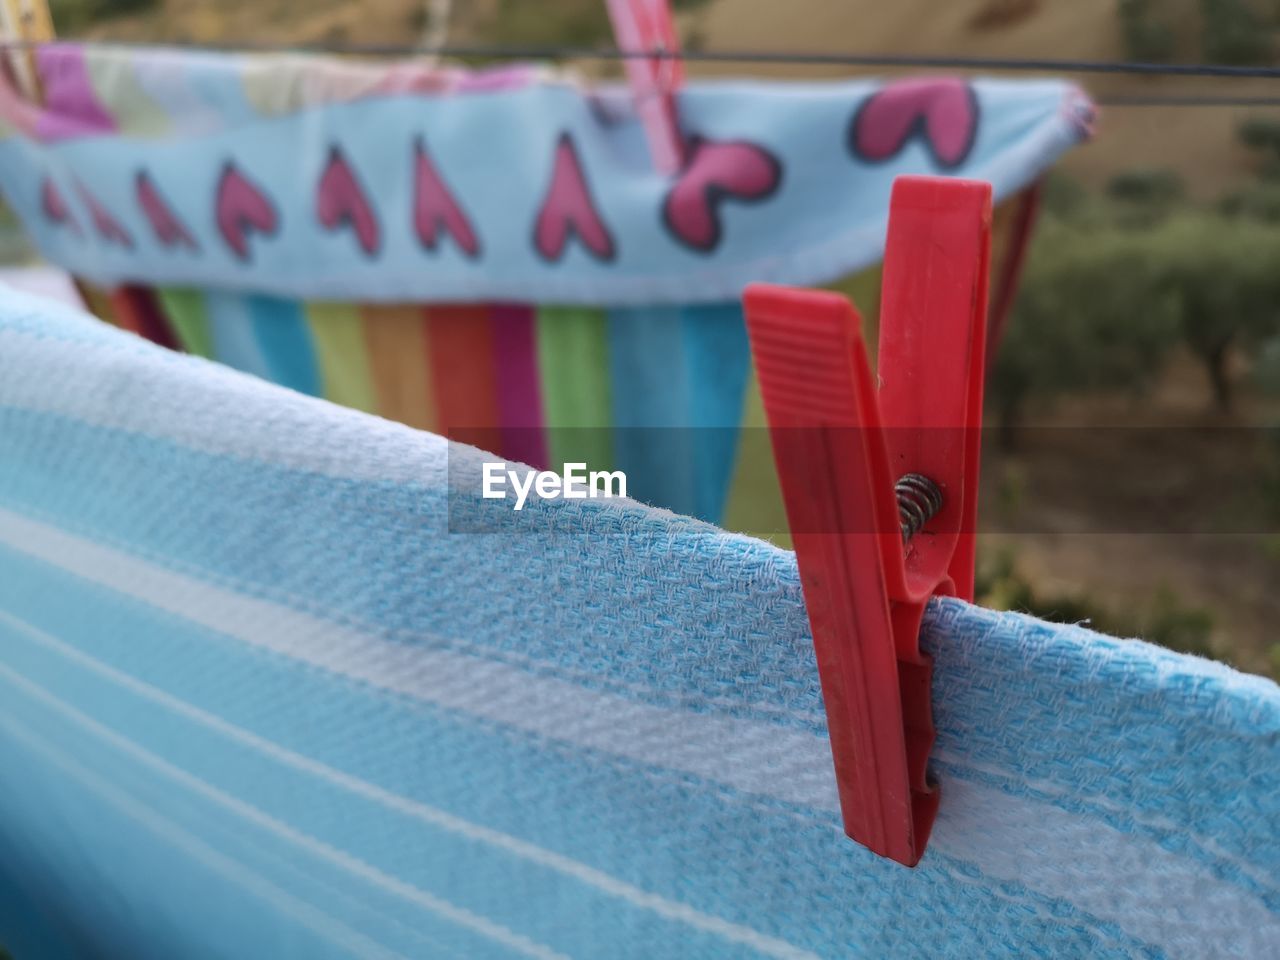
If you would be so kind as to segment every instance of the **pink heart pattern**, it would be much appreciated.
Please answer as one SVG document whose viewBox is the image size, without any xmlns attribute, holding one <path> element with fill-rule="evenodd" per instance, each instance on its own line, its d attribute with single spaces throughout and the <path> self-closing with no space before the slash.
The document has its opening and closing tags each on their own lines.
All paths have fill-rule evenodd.
<svg viewBox="0 0 1280 960">
<path fill-rule="evenodd" d="M 921 137 L 938 166 L 943 169 L 955 169 L 967 159 L 976 138 L 979 118 L 978 101 L 970 85 L 958 78 L 925 78 L 896 81 L 887 85 L 861 103 L 850 125 L 849 146 L 855 157 L 870 162 L 885 161 L 898 154 L 912 138 Z"/>
<path fill-rule="evenodd" d="M 95 231 L 108 243 L 117 243 L 127 249 L 132 249 L 134 244 L 132 237 L 80 182 L 76 182 L 75 186 L 81 200 L 88 209 Z"/>
<path fill-rule="evenodd" d="M 778 189 L 782 175 L 781 163 L 764 148 L 746 141 L 720 142 L 695 139 L 689 144 L 689 160 L 666 196 L 662 209 L 663 222 L 670 233 L 682 244 L 704 254 L 714 251 L 721 241 L 722 230 L 719 207 L 726 200 L 754 203 L 767 199 Z"/>
<path fill-rule="evenodd" d="M 41 208 L 46 218 L 52 223 L 58 225 L 66 225 L 77 236 L 84 236 L 80 226 L 71 215 L 61 194 L 51 179 L 45 177 L 41 189 Z"/>
<path fill-rule="evenodd" d="M 466 256 L 473 259 L 480 254 L 480 245 L 472 225 L 432 162 L 422 141 L 415 142 L 414 181 L 415 185 L 413 217 L 415 231 L 421 244 L 430 251 L 435 251 L 443 233 L 449 234 Z"/>
<path fill-rule="evenodd" d="M 326 168 L 319 181 L 316 198 L 316 214 L 321 226 L 330 231 L 349 225 L 354 231 L 360 248 L 368 256 L 377 255 L 380 239 L 379 223 L 370 204 L 342 152 L 336 146 L 331 148 Z"/>
<path fill-rule="evenodd" d="M 554 262 L 562 256 L 570 235 L 574 235 L 593 256 L 602 261 L 612 261 L 616 255 L 615 243 L 593 200 L 575 147 L 569 134 L 563 133 L 557 143 L 551 182 L 535 222 L 533 242 L 535 249 L 545 260 Z"/>
<path fill-rule="evenodd" d="M 267 197 L 229 162 L 225 166 L 216 191 L 215 218 L 219 230 L 227 245 L 238 259 L 246 262 L 250 257 L 248 235 L 251 230 L 270 236 L 278 229 L 278 219 L 275 208 Z"/>
<path fill-rule="evenodd" d="M 150 178 L 146 171 L 138 171 L 135 181 L 135 189 L 137 201 L 159 242 L 166 247 L 183 247 L 196 252 L 198 246 L 186 228 L 173 212 Z"/>
</svg>

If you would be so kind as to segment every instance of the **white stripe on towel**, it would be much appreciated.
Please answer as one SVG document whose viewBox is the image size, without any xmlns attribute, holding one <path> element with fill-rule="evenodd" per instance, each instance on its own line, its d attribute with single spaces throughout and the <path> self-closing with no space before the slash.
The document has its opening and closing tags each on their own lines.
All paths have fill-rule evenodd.
<svg viewBox="0 0 1280 960">
<path fill-rule="evenodd" d="M 527 956 L 545 960 L 568 960 L 565 956 L 464 908 L 459 907 L 388 874 L 355 857 L 299 831 L 276 818 L 172 764 L 105 726 L 18 673 L 0 663 L 0 678 L 144 765 L 248 821 L 353 875 L 447 920 Z"/>
<path fill-rule="evenodd" d="M 390 641 L 267 601 L 250 597 L 190 577 L 0 509 L 0 542 L 78 576 L 255 647 L 265 649 L 331 673 L 541 737 L 626 758 L 643 764 L 689 773 L 740 790 L 816 809 L 839 809 L 826 739 L 802 730 L 730 717 L 701 714 L 693 724 L 691 713 L 650 705 L 555 678 L 541 677 L 497 661 L 410 643 Z"/>
<path fill-rule="evenodd" d="M 838 810 L 826 739 L 772 724 L 650 706 L 477 658 L 385 641 L 273 604 L 210 585 L 1 509 L 0 543 L 206 627 L 340 675 L 579 746 L 608 751 L 655 766 L 685 771 L 703 780 L 823 811 Z M 1212 944 L 1229 944 L 1243 955 L 1280 956 L 1280 921 L 1256 896 L 1218 877 L 1201 861 L 1168 851 L 1152 840 L 1032 798 L 952 778 L 944 786 L 945 798 L 930 848 L 973 864 L 991 878 L 1013 882 L 1065 902 L 1140 939 L 1181 956 L 1195 956 Z M 633 737 L 610 736 L 619 728 L 631 729 Z"/>
<path fill-rule="evenodd" d="M 459 818 L 445 811 L 402 796 L 276 744 L 190 704 L 113 667 L 1 610 L 0 623 L 7 623 L 42 646 L 132 692 L 281 763 L 428 824 L 481 843 L 582 882 L 634 906 L 782 960 L 818 960 L 813 955 L 786 942 L 641 889 L 580 862 L 515 837 Z"/>
<path fill-rule="evenodd" d="M 404 955 L 389 949 L 330 917 L 327 913 L 281 889 L 240 862 L 211 847 L 188 831 L 164 817 L 156 810 L 85 768 L 35 734 L 0 714 L 0 728 L 10 737 L 38 753 L 122 814 L 212 870 L 302 923 L 305 928 L 344 948 L 361 960 L 411 960 Z"/>
</svg>

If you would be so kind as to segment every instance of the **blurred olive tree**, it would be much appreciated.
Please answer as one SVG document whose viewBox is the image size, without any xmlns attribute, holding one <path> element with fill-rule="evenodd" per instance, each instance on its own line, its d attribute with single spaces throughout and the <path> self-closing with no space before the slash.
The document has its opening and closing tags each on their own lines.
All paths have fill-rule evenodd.
<svg viewBox="0 0 1280 960">
<path fill-rule="evenodd" d="M 1166 0 L 1116 0 L 1116 16 L 1126 56 L 1134 60 L 1149 62 L 1167 62 L 1179 59 L 1197 59 L 1189 43 L 1193 38 L 1198 41 L 1198 58 L 1205 62 L 1240 65 L 1270 63 L 1275 51 L 1275 27 L 1280 15 L 1274 0 L 1198 0 L 1198 17 L 1187 8 L 1191 4 L 1179 4 Z M 1190 32 L 1183 25 L 1189 20 L 1195 25 Z"/>
<path fill-rule="evenodd" d="M 1140 390 L 1152 380 L 1177 336 L 1177 314 L 1173 298 L 1159 285 L 1160 265 L 1140 239 L 1146 235 L 1114 226 L 1078 226 L 1048 221 L 1042 225 L 1030 258 L 1012 320 L 1000 345 L 988 386 L 990 402 L 998 419 L 1003 444 L 1012 446 L 1029 406 L 1071 392 L 1118 388 Z"/>
<path fill-rule="evenodd" d="M 1106 189 L 1107 197 L 1113 201 L 1111 216 L 1125 225 L 1134 226 L 1147 226 L 1157 222 L 1177 210 L 1185 201 L 1185 186 L 1181 177 L 1172 171 L 1157 169 L 1140 169 L 1120 173 L 1110 179 Z"/>
<path fill-rule="evenodd" d="M 49 8 L 55 28 L 61 35 L 72 35 L 80 32 L 98 22 L 117 16 L 143 11 L 159 6 L 161 0 L 49 0 Z"/>
<path fill-rule="evenodd" d="M 1261 5 L 1255 0 L 1200 0 L 1201 16 L 1201 51 L 1206 62 L 1241 65 L 1270 63 L 1275 47 L 1271 26 L 1261 12 Z"/>
<path fill-rule="evenodd" d="M 1161 62 L 1173 59 L 1175 51 L 1175 36 L 1167 16 L 1158 10 L 1159 3 L 1151 0 L 1118 0 L 1117 13 L 1126 54 L 1131 59 L 1148 62 Z"/>
<path fill-rule="evenodd" d="M 1220 206 L 1236 215 L 1195 209 L 1182 202 L 1160 177 L 1143 173 L 1112 184 L 1107 215 L 1091 214 L 1070 219 L 1047 215 L 1034 242 L 1014 314 L 998 350 L 988 389 L 1005 445 L 1012 445 L 1029 407 L 1068 393 L 1122 389 L 1141 391 L 1153 381 L 1174 345 L 1184 344 L 1203 366 L 1216 408 L 1230 413 L 1236 395 L 1232 359 L 1244 355 L 1265 360 L 1280 334 L 1280 231 L 1272 221 L 1272 196 L 1259 193 L 1231 199 Z"/>
<path fill-rule="evenodd" d="M 1173 300 L 1182 339 L 1204 366 L 1218 410 L 1230 413 L 1234 398 L 1234 382 L 1229 365 L 1233 351 L 1244 348 L 1253 353 L 1280 331 L 1280 232 L 1270 225 L 1251 218 L 1230 219 L 1206 213 L 1186 213 L 1170 219 L 1147 238 L 1156 268 L 1159 294 Z"/>
<path fill-rule="evenodd" d="M 1152 237 L 1152 251 L 1160 265 L 1160 290 L 1170 294 L 1175 303 L 1181 336 L 1205 368 L 1218 409 L 1228 413 L 1233 405 L 1235 391 L 1228 364 L 1233 348 L 1248 348 L 1255 352 L 1280 330 L 1280 230 L 1254 219 L 1230 219 L 1198 213 L 1172 219 Z"/>
</svg>

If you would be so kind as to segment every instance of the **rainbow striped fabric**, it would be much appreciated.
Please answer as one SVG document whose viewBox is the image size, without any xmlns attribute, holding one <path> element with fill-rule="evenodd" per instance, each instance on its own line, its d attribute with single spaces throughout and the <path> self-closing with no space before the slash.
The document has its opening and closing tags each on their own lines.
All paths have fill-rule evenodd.
<svg viewBox="0 0 1280 960">
<path fill-rule="evenodd" d="M 605 958 L 1028 957 L 1258 958 L 1280 956 L 1280 687 L 1207 661 L 945 599 L 931 606 L 921 639 L 933 657 L 940 813 L 928 851 L 914 871 L 877 858 L 842 835 L 820 690 L 793 554 L 628 500 L 532 500 L 521 535 L 450 533 L 450 512 L 478 503 L 476 486 L 453 487 L 454 466 L 476 467 L 479 452 L 154 346 L 72 312 L 6 293 L 0 296 L 0 939 L 18 960 L 278 958 Z"/>
<path fill-rule="evenodd" d="M 503 303 L 446 305 L 310 303 L 252 294 L 128 285 L 110 292 L 82 286 L 96 315 L 162 345 L 205 357 L 304 393 L 443 435 L 456 435 L 504 457 L 541 468 L 582 461 L 597 469 L 623 469 L 637 499 L 741 531 L 785 533 L 786 523 L 739 303 L 600 308 Z M 992 259 L 1014 273 L 1022 222 L 1032 198 L 1019 196 L 995 211 Z M 876 264 L 841 282 L 871 319 L 878 312 L 880 269 Z M 1012 286 L 997 285 L 996 300 L 1011 298 Z"/>
<path fill-rule="evenodd" d="M 763 424 L 739 305 L 604 309 L 477 304 L 448 306 L 311 304 L 253 295 L 130 287 L 97 301 L 97 312 L 142 335 L 306 393 L 441 434 L 460 434 L 509 459 L 542 467 L 582 461 L 597 469 L 624 469 L 641 499 L 705 519 L 722 520 L 735 469 L 745 475 L 738 487 L 751 488 L 753 472 L 769 474 L 768 449 L 751 447 L 749 461 L 735 458 L 736 439 L 746 411 Z M 687 428 L 728 448 L 681 464 L 674 454 L 655 465 L 652 448 Z"/>
</svg>

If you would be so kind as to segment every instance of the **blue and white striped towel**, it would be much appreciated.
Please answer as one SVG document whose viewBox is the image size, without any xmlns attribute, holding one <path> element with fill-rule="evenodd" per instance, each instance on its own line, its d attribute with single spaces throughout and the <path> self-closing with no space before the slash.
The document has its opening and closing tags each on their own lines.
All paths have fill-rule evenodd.
<svg viewBox="0 0 1280 960">
<path fill-rule="evenodd" d="M 551 957 L 1280 956 L 1280 689 L 1213 663 L 947 600 L 932 606 L 924 640 L 936 657 L 937 771 L 945 797 L 929 851 L 916 871 L 877 859 L 842 836 L 816 675 L 792 554 L 629 502 L 559 501 L 531 507 L 539 532 L 514 536 L 449 534 L 445 518 L 445 441 L 159 349 L 44 302 L 5 293 L 0 301 L 0 940 L 18 959 L 75 957 Z"/>
</svg>

